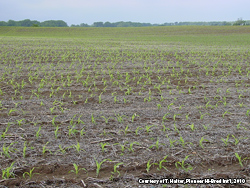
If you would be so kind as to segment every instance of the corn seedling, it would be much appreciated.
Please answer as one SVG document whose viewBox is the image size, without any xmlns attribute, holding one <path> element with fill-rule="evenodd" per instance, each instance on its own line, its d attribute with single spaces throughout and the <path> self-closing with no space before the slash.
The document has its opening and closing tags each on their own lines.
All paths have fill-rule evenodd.
<svg viewBox="0 0 250 188">
<path fill-rule="evenodd" d="M 97 161 L 95 157 L 94 159 L 96 163 L 96 177 L 100 176 L 99 175 L 102 164 L 107 161 L 113 161 L 110 159 L 105 159 L 100 162 Z"/>
<path fill-rule="evenodd" d="M 164 164 L 161 164 L 167 162 L 167 160 L 166 160 L 168 156 L 167 154 L 159 163 L 156 163 L 156 165 L 158 165 L 157 171 L 158 169 L 160 171 L 163 167 L 163 169 L 167 170 L 165 166 L 162 165 Z"/>
<path fill-rule="evenodd" d="M 249 157 L 245 157 L 243 160 L 241 156 L 240 157 L 238 153 L 235 153 L 235 155 L 238 160 L 241 167 L 243 167 L 243 161 L 246 160 L 250 159 Z"/>
<path fill-rule="evenodd" d="M 204 141 L 208 142 L 208 140 L 206 139 L 203 138 L 205 137 L 202 137 L 199 142 L 200 147 L 203 149 L 204 149 L 203 142 Z"/>
<path fill-rule="evenodd" d="M 175 165 L 177 169 L 181 168 L 182 169 L 186 172 L 193 170 L 193 167 L 189 164 L 184 162 L 188 159 L 189 156 L 186 156 L 185 159 L 184 159 L 181 161 L 175 163 Z"/>
<path fill-rule="evenodd" d="M 126 98 L 124 96 L 123 98 L 124 104 L 126 104 L 128 102 Z"/>
<path fill-rule="evenodd" d="M 113 145 L 119 145 L 121 147 L 121 151 L 122 153 L 121 154 L 122 156 L 125 149 L 125 147 L 128 142 L 123 143 L 125 144 L 116 143 Z"/>
<path fill-rule="evenodd" d="M 85 150 L 80 148 L 80 144 L 77 140 L 77 144 L 76 144 L 71 147 L 74 147 L 78 153 L 82 150 L 82 151 L 86 151 Z"/>
<path fill-rule="evenodd" d="M 159 138 L 158 138 L 155 144 L 151 145 L 149 148 L 149 149 L 155 147 L 158 151 L 159 147 L 159 144 L 160 146 L 159 142 Z M 160 144 L 162 145 L 163 145 L 165 144 Z"/>
<path fill-rule="evenodd" d="M 132 116 L 131 121 L 134 122 L 135 117 L 139 117 L 139 114 L 138 116 L 135 112 Z"/>
<path fill-rule="evenodd" d="M 37 132 L 36 133 L 36 139 L 38 139 L 41 134 L 40 135 L 41 127 L 40 125 L 39 128 Z"/>
<path fill-rule="evenodd" d="M 102 103 L 102 99 L 101 98 L 102 92 L 99 96 L 99 104 Z"/>
<path fill-rule="evenodd" d="M 46 148 L 49 142 L 48 142 L 43 146 L 42 151 L 42 153 L 44 156 L 47 151 L 51 153 L 52 155 L 52 152 Z"/>
<path fill-rule="evenodd" d="M 194 144 L 190 142 L 185 142 L 183 138 L 181 136 L 178 143 L 179 144 L 181 144 L 184 149 L 185 145 L 189 144 L 192 145 Z"/>
<path fill-rule="evenodd" d="M 135 134 L 138 135 L 138 131 L 141 130 L 143 130 L 143 128 L 142 128 L 139 126 L 138 126 L 135 131 Z"/>
<path fill-rule="evenodd" d="M 158 111 L 159 110 L 162 108 L 161 104 L 157 104 Z"/>
<path fill-rule="evenodd" d="M 55 151 L 58 152 L 59 151 L 63 154 L 65 154 L 68 149 L 71 148 L 72 148 L 72 146 L 64 148 L 62 148 L 62 147 L 59 143 L 59 150 Z"/>
<path fill-rule="evenodd" d="M 29 172 L 24 172 L 23 175 L 24 179 L 26 174 L 28 175 L 30 179 L 36 174 L 40 174 L 38 173 L 33 173 L 33 172 L 35 168 L 34 166 L 32 169 L 31 168 Z"/>
<path fill-rule="evenodd" d="M 192 124 L 188 124 L 185 126 L 189 126 L 192 131 L 194 131 L 196 129 L 193 123 Z"/>
<path fill-rule="evenodd" d="M 119 163 L 118 163 L 114 165 L 114 169 L 113 172 L 111 172 L 114 176 L 117 172 L 118 174 L 118 178 L 120 176 L 120 172 L 116 169 L 119 168 L 120 164 L 121 165 L 125 163 L 121 162 Z"/>
<path fill-rule="evenodd" d="M 241 138 L 237 139 L 234 135 L 230 135 L 234 138 L 234 145 L 236 146 L 239 142 L 241 139 L 247 139 L 245 138 Z"/>
<path fill-rule="evenodd" d="M 92 113 L 91 117 L 91 121 L 93 124 L 97 124 L 96 123 L 95 119 Z"/>
<path fill-rule="evenodd" d="M 141 144 L 137 142 L 133 142 L 131 143 L 130 144 L 128 148 L 129 151 L 134 152 L 133 145 L 136 145 L 134 144 L 139 145 Z"/>
<path fill-rule="evenodd" d="M 150 125 L 152 126 L 147 125 L 145 128 L 148 135 L 150 131 L 151 133 L 151 130 L 150 129 L 156 125 Z"/>
<path fill-rule="evenodd" d="M 159 165 L 156 163 L 152 163 L 150 164 L 151 159 L 147 162 L 147 166 L 146 169 L 147 173 L 149 173 L 151 166 L 155 165 Z"/>
<path fill-rule="evenodd" d="M 5 138 L 7 134 L 8 130 L 10 126 L 10 122 L 8 122 L 8 125 L 5 130 L 1 135 L 0 140 L 3 138 Z"/>
<path fill-rule="evenodd" d="M 26 156 L 26 152 L 27 146 L 26 145 L 26 141 L 24 142 L 23 153 L 23 158 L 27 157 Z"/>
<path fill-rule="evenodd" d="M 105 121 L 106 124 L 108 124 L 108 120 L 111 119 L 113 119 L 113 117 L 105 118 L 105 116 L 101 116 Z"/>
<path fill-rule="evenodd" d="M 170 110 L 171 106 L 175 104 L 173 103 L 172 103 L 168 105 L 168 110 Z"/>
<path fill-rule="evenodd" d="M 85 131 L 83 127 L 80 132 L 80 136 L 82 136 L 87 133 Z"/>
<path fill-rule="evenodd" d="M 106 151 L 105 146 L 107 145 L 111 145 L 108 143 L 100 143 L 102 150 L 102 152 L 105 152 Z"/>
<path fill-rule="evenodd" d="M 174 143 L 179 140 L 172 140 L 172 139 L 168 137 L 168 135 L 165 136 L 169 139 L 170 147 L 174 147 Z"/>
<path fill-rule="evenodd" d="M 19 128 L 22 124 L 22 122 L 26 119 L 19 119 L 21 120 L 16 120 L 18 124 Z"/>
<path fill-rule="evenodd" d="M 226 147 L 228 144 L 229 136 L 231 135 L 228 134 L 226 139 L 221 138 L 221 139 L 225 145 Z"/>
<path fill-rule="evenodd" d="M 10 149 L 10 146 L 14 145 L 16 142 L 12 143 L 8 146 L 6 147 L 5 148 L 5 143 L 3 144 L 2 149 L 1 155 L 3 155 L 9 158 L 11 158 L 10 154 L 8 153 L 14 151 L 13 149 Z"/>
<path fill-rule="evenodd" d="M 200 111 L 200 120 L 202 120 L 206 114 L 211 115 L 208 113 L 204 113 L 203 115 Z"/>
<path fill-rule="evenodd" d="M 59 126 L 57 125 L 55 130 L 54 133 L 56 140 L 58 138 L 58 134 Z"/>
<path fill-rule="evenodd" d="M 84 168 L 79 168 L 77 164 L 73 163 L 74 169 L 75 170 L 71 170 L 67 173 L 74 173 L 77 177 L 78 175 L 80 170 L 84 170 L 88 175 L 88 171 Z"/>
<path fill-rule="evenodd" d="M 13 171 L 14 170 L 13 166 L 15 162 L 12 162 L 11 166 L 8 167 L 4 169 L 2 169 L 2 179 L 8 179 L 12 177 L 13 179 L 15 176 L 15 175 Z"/>
<path fill-rule="evenodd" d="M 123 118 L 127 116 L 123 115 L 115 114 L 116 117 L 118 122 L 121 123 L 123 122 Z"/>
<path fill-rule="evenodd" d="M 230 112 L 226 111 L 222 114 L 223 119 L 225 115 L 228 114 L 232 114 Z"/>
<path fill-rule="evenodd" d="M 9 117 L 11 113 L 17 111 L 16 109 L 10 109 L 8 113 L 8 115 Z"/>
</svg>

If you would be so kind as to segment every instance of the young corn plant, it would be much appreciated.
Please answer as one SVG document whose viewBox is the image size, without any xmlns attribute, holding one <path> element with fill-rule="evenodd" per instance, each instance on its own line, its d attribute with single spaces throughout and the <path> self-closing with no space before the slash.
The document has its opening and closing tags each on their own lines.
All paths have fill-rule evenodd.
<svg viewBox="0 0 250 188">
<path fill-rule="evenodd" d="M 41 134 L 40 135 L 41 127 L 40 125 L 39 128 L 37 132 L 36 133 L 36 139 L 39 139 L 39 137 Z"/>
<path fill-rule="evenodd" d="M 124 155 L 124 153 L 123 153 L 125 149 L 125 147 L 128 142 L 123 143 L 125 144 L 117 143 L 113 144 L 115 145 L 119 145 L 121 148 L 121 152 L 123 152 L 119 155 Z"/>
<path fill-rule="evenodd" d="M 101 169 L 102 164 L 107 161 L 113 161 L 110 159 L 105 159 L 100 162 L 99 163 L 95 157 L 94 159 L 96 163 L 96 177 L 98 177 Z"/>
<path fill-rule="evenodd" d="M 171 114 L 170 113 L 166 113 L 162 118 L 162 122 L 167 121 L 168 121 L 167 115 Z"/>
<path fill-rule="evenodd" d="M 239 142 L 239 141 L 243 139 L 248 139 L 246 138 L 241 138 L 237 139 L 234 135 L 230 135 L 234 138 L 234 145 L 236 146 Z"/>
<path fill-rule="evenodd" d="M 203 142 L 204 141 L 208 142 L 208 140 L 203 138 L 205 137 L 204 136 L 200 139 L 199 144 L 199 146 L 203 149 L 204 149 Z"/>
<path fill-rule="evenodd" d="M 63 154 L 65 154 L 69 148 L 72 148 L 72 146 L 64 148 L 59 144 L 59 150 L 57 150 L 56 153 L 59 151 L 60 152 Z"/>
<path fill-rule="evenodd" d="M 183 138 L 181 136 L 178 143 L 179 144 L 181 144 L 184 149 L 187 144 L 193 145 L 193 143 L 189 142 L 185 142 Z"/>
<path fill-rule="evenodd" d="M 3 137 L 4 139 L 7 135 L 8 130 L 10 126 L 10 122 L 8 122 L 8 126 L 6 128 L 4 132 L 3 131 L 1 136 L 0 137 L 0 141 Z"/>
<path fill-rule="evenodd" d="M 196 129 L 194 125 L 194 123 L 190 124 L 185 125 L 188 126 L 189 126 L 192 131 L 194 131 Z"/>
<path fill-rule="evenodd" d="M 159 142 L 159 138 L 158 138 L 155 144 L 152 145 L 148 148 L 150 149 L 154 147 L 158 150 L 159 150 L 160 145 L 164 145 L 165 144 L 160 144 Z"/>
<path fill-rule="evenodd" d="M 241 167 L 243 167 L 243 161 L 245 160 L 249 160 L 250 158 L 250 157 L 246 157 L 242 159 L 242 157 L 237 153 L 235 153 L 235 155 L 238 160 Z"/>
<path fill-rule="evenodd" d="M 228 134 L 226 139 L 221 138 L 221 139 L 225 145 L 226 146 L 227 146 L 229 142 L 228 143 L 229 137 L 231 135 Z"/>
<path fill-rule="evenodd" d="M 121 162 L 119 163 L 118 163 L 114 165 L 114 169 L 113 172 L 111 172 L 113 175 L 118 174 L 118 178 L 120 176 L 120 172 L 116 169 L 120 167 L 119 166 L 124 164 L 125 163 Z"/>
<path fill-rule="evenodd" d="M 33 172 L 35 168 L 34 166 L 32 169 L 31 168 L 29 172 L 24 172 L 23 174 L 23 178 L 25 178 L 26 173 L 29 177 L 30 180 L 35 174 L 40 174 L 38 173 L 33 173 Z"/>
<path fill-rule="evenodd" d="M 12 162 L 11 166 L 8 167 L 4 169 L 2 169 L 2 179 L 8 179 L 16 177 L 15 176 L 14 172 L 12 171 L 14 171 L 14 167 L 12 166 L 16 163 L 14 162 Z"/>
<path fill-rule="evenodd" d="M 118 122 L 121 123 L 123 123 L 124 120 L 122 119 L 127 116 L 123 115 L 115 114 L 116 117 Z"/>
<path fill-rule="evenodd" d="M 145 127 L 147 133 L 148 135 L 150 131 L 151 133 L 151 130 L 150 129 L 156 125 L 150 125 L 152 126 L 148 125 Z"/>
<path fill-rule="evenodd" d="M 24 142 L 23 153 L 23 158 L 27 157 L 26 156 L 26 152 L 27 148 L 26 143 L 27 141 Z"/>
<path fill-rule="evenodd" d="M 91 118 L 91 122 L 96 125 L 96 122 L 94 117 L 92 113 Z"/>
<path fill-rule="evenodd" d="M 100 143 L 103 154 L 106 150 L 105 146 L 110 145 L 109 143 Z"/>
<path fill-rule="evenodd" d="M 162 163 L 166 163 L 167 162 L 166 158 L 167 160 L 168 155 L 167 155 L 158 163 L 155 164 L 158 165 L 157 171 L 158 169 L 159 171 L 163 169 L 162 168 L 166 170 L 168 169 L 164 166 L 163 165 Z"/>
<path fill-rule="evenodd" d="M 77 140 L 77 144 L 71 146 L 75 148 L 78 153 L 80 153 L 80 151 L 85 151 L 85 150 L 80 148 L 80 144 Z"/>
<path fill-rule="evenodd" d="M 59 126 L 57 125 L 55 130 L 54 133 L 56 140 L 58 138 L 58 134 Z"/>
<path fill-rule="evenodd" d="M 130 143 L 129 147 L 127 149 L 132 152 L 134 152 L 133 145 L 136 145 L 134 144 L 139 145 L 141 144 L 138 142 L 133 142 L 131 143 Z"/>
<path fill-rule="evenodd" d="M 78 178 L 79 171 L 82 170 L 84 170 L 88 175 L 88 171 L 84 168 L 79 168 L 79 166 L 77 164 L 73 163 L 74 169 L 75 170 L 71 170 L 67 173 L 74 173 Z"/>
<path fill-rule="evenodd" d="M 147 166 L 146 169 L 147 173 L 149 173 L 151 166 L 155 165 L 159 165 L 156 163 L 152 163 L 150 164 L 151 159 L 147 162 Z"/>
<path fill-rule="evenodd" d="M 175 163 L 176 168 L 179 169 L 180 168 L 186 172 L 193 170 L 193 167 L 189 164 L 184 162 L 188 159 L 189 156 L 189 155 L 185 157 L 186 158 L 181 161 Z"/>
<path fill-rule="evenodd" d="M 230 112 L 226 111 L 222 114 L 223 119 L 224 118 L 226 114 L 232 114 Z"/>
<path fill-rule="evenodd" d="M 204 113 L 203 115 L 200 111 L 200 119 L 201 121 L 204 117 L 204 116 L 208 114 L 209 115 L 211 114 L 207 113 Z"/>
<path fill-rule="evenodd" d="M 124 130 L 120 130 L 119 133 L 122 132 L 125 134 L 123 135 L 127 135 L 127 133 L 132 132 L 127 129 L 129 128 L 128 124 Z"/>
<path fill-rule="evenodd" d="M 173 144 L 179 140 L 172 140 L 171 137 L 170 139 L 166 133 L 166 137 L 169 139 L 170 147 L 174 147 L 175 145 Z"/>
<path fill-rule="evenodd" d="M 138 135 L 140 133 L 137 133 L 141 130 L 143 130 L 143 128 L 142 128 L 139 126 L 138 126 L 135 131 L 135 134 Z"/>
<path fill-rule="evenodd" d="M 11 158 L 10 154 L 9 153 L 14 151 L 14 149 L 11 149 L 9 148 L 17 142 L 14 142 L 9 145 L 10 146 L 5 147 L 5 143 L 3 144 L 2 149 L 1 155 L 3 155 L 9 158 Z"/>
<path fill-rule="evenodd" d="M 140 116 L 135 113 L 132 115 L 131 121 L 134 122 L 135 118 Z"/>
<path fill-rule="evenodd" d="M 115 118 L 111 117 L 106 118 L 105 116 L 101 116 L 104 120 L 106 125 L 107 124 L 108 124 L 109 119 L 113 119 Z"/>
<path fill-rule="evenodd" d="M 47 151 L 51 154 L 53 153 L 48 149 L 46 148 L 49 142 L 48 142 L 43 146 L 42 151 L 42 153 L 44 156 Z"/>
</svg>

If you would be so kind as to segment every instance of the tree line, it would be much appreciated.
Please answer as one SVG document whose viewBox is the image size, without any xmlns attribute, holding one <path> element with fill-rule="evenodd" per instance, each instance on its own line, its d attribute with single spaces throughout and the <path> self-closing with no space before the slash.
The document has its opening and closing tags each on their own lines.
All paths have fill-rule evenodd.
<svg viewBox="0 0 250 188">
<path fill-rule="evenodd" d="M 250 25 L 250 20 L 244 20 L 240 18 L 236 21 L 229 22 L 225 21 L 221 21 L 201 22 L 168 22 L 161 24 L 142 23 L 138 22 L 130 22 L 132 21 L 125 22 L 123 21 L 111 23 L 112 22 L 95 22 L 91 25 L 84 23 L 82 23 L 78 25 L 72 24 L 70 27 L 140 27 L 159 26 L 177 26 L 188 25 L 192 25 L 217 26 L 238 25 Z M 0 26 L 13 26 L 32 27 L 69 27 L 68 24 L 65 21 L 61 20 L 49 20 L 42 22 L 40 22 L 36 20 L 25 19 L 25 20 L 18 21 L 10 20 L 6 22 L 4 21 L 0 21 Z"/>
<path fill-rule="evenodd" d="M 24 20 L 18 21 L 10 20 L 6 22 L 4 21 L 0 21 L 0 26 L 14 26 L 31 27 L 68 27 L 67 23 L 65 21 L 61 20 L 50 20 L 42 22 L 41 22 L 34 20 L 26 19 Z"/>
</svg>

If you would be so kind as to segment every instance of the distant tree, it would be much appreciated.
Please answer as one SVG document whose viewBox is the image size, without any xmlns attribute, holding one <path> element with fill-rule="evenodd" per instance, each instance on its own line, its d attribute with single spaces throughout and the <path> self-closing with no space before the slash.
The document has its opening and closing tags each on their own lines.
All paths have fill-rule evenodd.
<svg viewBox="0 0 250 188">
<path fill-rule="evenodd" d="M 103 27 L 103 22 L 94 22 L 93 25 L 95 27 Z"/>
<path fill-rule="evenodd" d="M 89 25 L 85 23 L 81 23 L 80 26 L 81 27 L 89 27 Z"/>
<path fill-rule="evenodd" d="M 7 22 L 3 21 L 0 21 L 0 26 L 7 26 Z"/>
<path fill-rule="evenodd" d="M 44 27 L 68 27 L 67 23 L 61 20 L 49 20 L 47 21 L 41 22 L 41 26 Z"/>
<path fill-rule="evenodd" d="M 39 25 L 37 24 L 33 24 L 32 27 L 39 27 Z"/>
<path fill-rule="evenodd" d="M 103 27 L 115 27 L 115 25 L 114 24 L 109 22 L 105 22 L 103 25 Z"/>
<path fill-rule="evenodd" d="M 233 25 L 245 25 L 246 24 L 246 20 L 245 22 L 242 18 L 238 18 L 237 21 L 235 21 Z"/>
<path fill-rule="evenodd" d="M 7 22 L 7 26 L 17 26 L 17 25 L 16 21 L 12 20 L 10 20 Z"/>
<path fill-rule="evenodd" d="M 130 27 L 132 25 L 128 22 L 124 22 L 122 21 L 118 23 L 117 27 Z"/>
<path fill-rule="evenodd" d="M 34 25 L 33 24 L 31 20 L 30 19 L 26 19 L 18 22 L 20 23 L 18 25 L 25 27 L 29 27 Z"/>
</svg>

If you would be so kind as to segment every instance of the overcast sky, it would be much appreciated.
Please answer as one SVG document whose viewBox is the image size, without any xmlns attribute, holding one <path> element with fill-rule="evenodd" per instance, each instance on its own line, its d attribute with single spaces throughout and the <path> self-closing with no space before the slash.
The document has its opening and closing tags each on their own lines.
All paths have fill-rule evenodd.
<svg viewBox="0 0 250 188">
<path fill-rule="evenodd" d="M 67 25 L 85 23 L 91 24 L 94 22 L 100 21 L 104 22 L 108 21 L 112 22 L 125 21 L 155 23 L 190 21 L 234 21 L 238 18 L 242 18 L 245 20 L 250 20 L 250 0 L 0 0 L 0 21 L 7 21 L 10 19 L 18 21 L 19 20 L 28 19 L 41 21 L 50 20 L 63 20 L 69 24 Z"/>
</svg>

